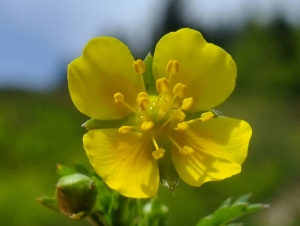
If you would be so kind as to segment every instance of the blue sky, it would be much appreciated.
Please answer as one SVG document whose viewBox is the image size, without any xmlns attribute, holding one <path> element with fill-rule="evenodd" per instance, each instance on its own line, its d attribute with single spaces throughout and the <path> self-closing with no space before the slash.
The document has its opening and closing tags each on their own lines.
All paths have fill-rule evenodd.
<svg viewBox="0 0 300 226">
<path fill-rule="evenodd" d="M 149 38 L 154 30 L 155 24 L 159 24 L 163 9 L 162 0 L 147 0 L 141 1 L 127 0 L 123 1 L 113 0 L 109 1 L 101 0 L 66 0 L 60 1 L 56 0 L 0 0 L 0 89 L 10 87 L 41 91 L 53 88 L 61 79 L 65 72 L 68 63 L 81 54 L 82 49 L 89 39 L 96 36 L 120 34 L 126 40 L 126 44 L 133 50 L 141 49 L 147 52 L 146 48 L 148 46 Z M 276 14 L 280 13 L 285 15 L 286 19 L 296 26 L 300 26 L 300 0 L 226 0 L 211 0 L 207 1 L 189 0 L 182 5 L 186 20 L 190 22 L 196 22 L 212 29 L 220 25 L 228 25 L 239 26 L 250 17 L 265 23 Z"/>
</svg>

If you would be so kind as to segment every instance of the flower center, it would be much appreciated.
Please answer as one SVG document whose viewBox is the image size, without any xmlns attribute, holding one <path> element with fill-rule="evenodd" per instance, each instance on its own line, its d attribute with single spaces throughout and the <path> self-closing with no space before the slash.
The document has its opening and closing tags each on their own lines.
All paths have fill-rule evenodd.
<svg viewBox="0 0 300 226">
<path fill-rule="evenodd" d="M 159 159 L 164 156 L 165 150 L 159 147 L 154 137 L 161 136 L 168 137 L 171 141 L 178 149 L 181 154 L 190 154 L 194 152 L 193 148 L 187 146 L 181 147 L 170 135 L 172 130 L 184 130 L 188 129 L 188 124 L 198 120 L 198 119 L 188 121 L 184 121 L 186 115 L 185 115 L 184 111 L 188 110 L 192 107 L 193 101 L 193 97 L 185 98 L 187 86 L 181 83 L 177 83 L 173 88 L 171 98 L 170 95 L 170 82 L 173 76 L 176 76 L 179 70 L 179 63 L 175 59 L 168 62 L 166 69 L 169 75 L 169 78 L 161 78 L 156 81 L 156 89 L 160 95 L 156 96 L 150 96 L 145 92 L 140 92 L 138 95 L 136 100 L 139 107 L 136 109 L 128 104 L 126 102 L 122 93 L 115 93 L 114 98 L 115 102 L 126 107 L 136 114 L 136 126 L 123 126 L 119 128 L 119 133 L 126 133 L 130 131 L 142 133 L 150 137 L 155 148 L 152 154 L 155 159 Z M 143 74 L 146 69 L 143 61 L 138 60 L 134 62 L 133 66 L 137 74 L 141 75 L 141 81 L 143 84 Z M 180 98 L 182 103 L 181 107 L 177 108 L 174 107 L 174 101 L 178 98 Z M 211 116 L 206 115 L 206 119 Z"/>
</svg>

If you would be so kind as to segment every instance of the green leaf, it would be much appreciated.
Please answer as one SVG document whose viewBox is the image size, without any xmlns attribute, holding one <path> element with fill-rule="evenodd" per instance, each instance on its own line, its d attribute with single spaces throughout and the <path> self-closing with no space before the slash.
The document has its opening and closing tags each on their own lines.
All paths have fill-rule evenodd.
<svg viewBox="0 0 300 226">
<path fill-rule="evenodd" d="M 157 144 L 158 142 L 159 147 L 165 149 L 165 153 L 164 157 L 158 160 L 159 173 L 160 179 L 160 183 L 164 186 L 168 188 L 169 190 L 174 191 L 178 184 L 179 176 L 173 164 L 171 153 L 172 144 L 170 140 L 168 139 L 157 139 Z"/>
<path fill-rule="evenodd" d="M 201 220 L 200 220 L 196 226 L 224 226 L 226 225 L 237 226 L 241 224 L 226 224 L 242 216 L 264 208 L 268 208 L 268 205 L 260 204 L 250 204 L 247 202 L 250 195 L 244 195 L 239 198 L 233 203 L 231 205 L 231 199 L 228 199 L 224 202 L 222 204 L 212 215 L 207 216 Z"/>
<path fill-rule="evenodd" d="M 49 208 L 56 211 L 59 211 L 59 209 L 57 205 L 56 199 L 55 197 L 51 197 L 43 196 L 44 197 L 37 198 L 37 201 Z"/>
<path fill-rule="evenodd" d="M 150 199 L 150 202 L 146 203 L 143 208 L 143 217 L 141 222 L 144 223 L 141 225 L 162 226 L 166 225 L 166 217 L 169 211 L 168 207 L 162 204 L 158 197 L 157 197 Z"/>
<path fill-rule="evenodd" d="M 62 177 L 74 174 L 77 172 L 71 168 L 58 164 L 57 165 L 57 173 Z"/>
<path fill-rule="evenodd" d="M 82 124 L 82 127 L 84 127 L 88 130 L 100 129 L 104 129 L 119 128 L 124 125 L 133 126 L 135 125 L 135 114 L 131 114 L 121 119 L 113 120 L 100 120 L 92 118 Z"/>
<path fill-rule="evenodd" d="M 146 92 L 150 95 L 158 95 L 158 93 L 156 89 L 156 84 L 155 79 L 154 79 L 152 70 L 153 58 L 151 54 L 152 53 L 148 53 L 145 59 L 144 58 L 144 62 L 146 69 L 145 73 L 143 75 L 145 87 Z"/>
</svg>

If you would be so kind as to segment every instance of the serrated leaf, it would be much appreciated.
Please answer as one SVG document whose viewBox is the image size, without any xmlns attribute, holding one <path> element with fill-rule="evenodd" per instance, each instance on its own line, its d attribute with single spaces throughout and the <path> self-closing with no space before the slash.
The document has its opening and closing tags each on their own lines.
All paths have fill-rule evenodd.
<svg viewBox="0 0 300 226">
<path fill-rule="evenodd" d="M 146 69 L 145 74 L 144 72 L 143 76 L 145 87 L 146 92 L 150 95 L 158 95 L 158 93 L 156 89 L 156 83 L 153 74 L 152 70 L 153 58 L 151 54 L 152 53 L 148 53 L 148 54 L 144 60 L 144 62 Z"/>
<path fill-rule="evenodd" d="M 131 114 L 121 119 L 111 120 L 100 120 L 92 118 L 83 123 L 82 126 L 83 127 L 88 130 L 102 129 L 119 128 L 124 125 L 132 126 L 135 125 L 135 114 Z"/>
<path fill-rule="evenodd" d="M 219 226 L 226 225 L 231 221 L 236 219 L 242 216 L 253 212 L 267 207 L 269 206 L 262 204 L 249 204 L 247 201 L 250 196 L 251 195 L 245 195 L 238 198 L 232 205 L 230 199 L 228 199 L 224 202 L 222 204 L 213 214 L 206 217 L 200 220 L 197 226 Z M 238 224 L 229 224 L 232 225 L 240 225 Z"/>
<path fill-rule="evenodd" d="M 57 165 L 57 173 L 62 177 L 74 174 L 78 173 L 77 172 L 71 168 L 58 164 Z"/>
</svg>

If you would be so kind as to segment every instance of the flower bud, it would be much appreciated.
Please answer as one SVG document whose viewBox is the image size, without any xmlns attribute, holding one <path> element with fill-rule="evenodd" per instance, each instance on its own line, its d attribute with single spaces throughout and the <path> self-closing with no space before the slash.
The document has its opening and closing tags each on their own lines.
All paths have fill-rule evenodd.
<svg viewBox="0 0 300 226">
<path fill-rule="evenodd" d="M 77 220 L 81 219 L 89 214 L 92 210 L 96 202 L 97 194 L 97 189 L 90 177 L 80 174 L 76 173 L 71 175 L 65 176 L 60 178 L 56 186 L 56 198 L 59 209 L 62 213 L 68 216 L 72 219 Z"/>
</svg>

